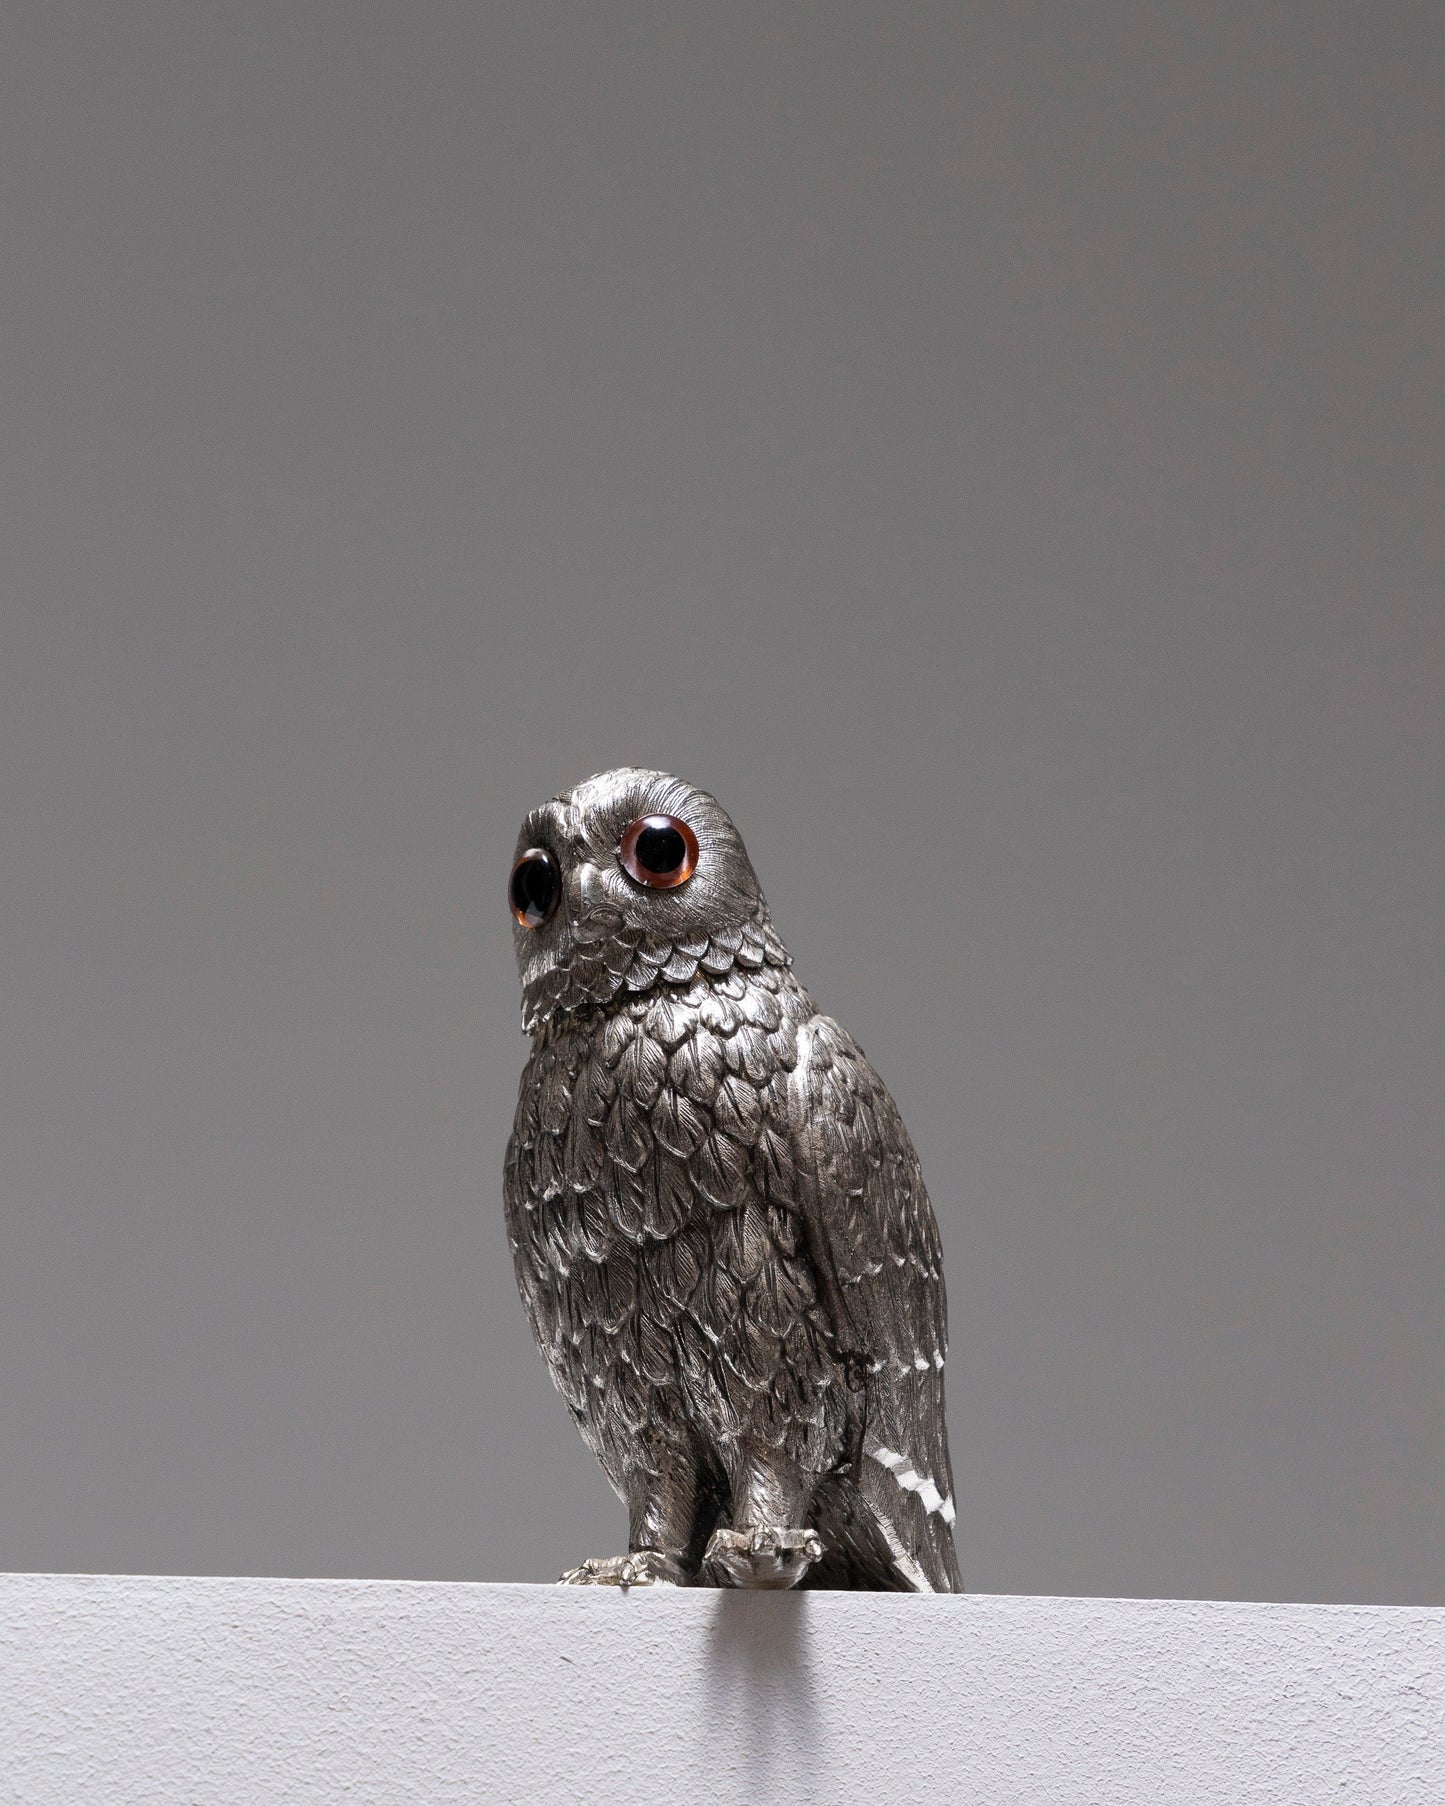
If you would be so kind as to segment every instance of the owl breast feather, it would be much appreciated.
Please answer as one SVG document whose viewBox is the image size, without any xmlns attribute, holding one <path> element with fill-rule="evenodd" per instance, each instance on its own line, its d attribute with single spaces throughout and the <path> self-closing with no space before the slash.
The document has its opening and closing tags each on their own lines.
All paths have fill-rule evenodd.
<svg viewBox="0 0 1445 1806">
<path fill-rule="evenodd" d="M 789 1111 L 789 1083 L 801 1027 L 815 1007 L 784 966 L 765 961 L 620 998 L 601 1010 L 561 1017 L 542 1034 L 524 1071 L 507 1168 L 507 1212 L 519 1284 L 540 1345 L 583 1432 L 607 1461 L 609 1444 L 679 1414 L 705 1444 L 752 1439 L 789 1448 L 804 1465 L 819 1471 L 842 1449 L 844 1409 L 833 1338 L 807 1251 Z"/>
</svg>

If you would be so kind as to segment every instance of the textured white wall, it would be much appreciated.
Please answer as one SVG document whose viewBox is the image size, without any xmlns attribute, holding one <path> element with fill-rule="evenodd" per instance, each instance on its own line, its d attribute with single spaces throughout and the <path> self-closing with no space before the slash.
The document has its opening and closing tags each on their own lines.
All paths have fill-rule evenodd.
<svg viewBox="0 0 1445 1806">
<path fill-rule="evenodd" d="M 1445 1799 L 1445 1610 L 1061 1599 L 562 1591 L 540 1587 L 373 1582 L 0 1575 L 0 1799 L 8 1806 L 280 1806 L 285 1803 L 591 1802 L 875 1802 L 877 1806 L 954 1802 L 1081 1804 L 1439 1806 Z"/>
</svg>

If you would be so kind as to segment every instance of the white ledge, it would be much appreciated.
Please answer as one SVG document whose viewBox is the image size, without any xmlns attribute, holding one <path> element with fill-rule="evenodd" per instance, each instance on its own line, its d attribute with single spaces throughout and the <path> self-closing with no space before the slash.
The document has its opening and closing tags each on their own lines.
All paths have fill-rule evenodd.
<svg viewBox="0 0 1445 1806">
<path fill-rule="evenodd" d="M 0 1575 L 0 1800 L 7 1806 L 288 1806 L 603 1801 L 617 1806 L 868 1801 L 873 1806 L 951 1806 L 952 1802 L 1246 1806 L 1440 1806 L 1445 1799 L 1445 1610 L 974 1596 L 763 1595 L 392 1582 Z"/>
</svg>

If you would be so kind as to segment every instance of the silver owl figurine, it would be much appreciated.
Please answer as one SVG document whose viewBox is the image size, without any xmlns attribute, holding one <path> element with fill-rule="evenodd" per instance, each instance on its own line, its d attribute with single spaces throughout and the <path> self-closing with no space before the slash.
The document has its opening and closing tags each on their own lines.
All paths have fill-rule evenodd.
<svg viewBox="0 0 1445 1806">
<path fill-rule="evenodd" d="M 600 774 L 533 811 L 523 825 L 509 882 L 526 1030 L 532 1038 L 505 1163 L 505 1211 L 521 1297 L 555 1383 L 629 1513 L 628 1554 L 583 1562 L 564 1582 L 960 1591 L 944 1401 L 946 1306 L 938 1232 L 915 1152 L 891 1096 L 856 1043 L 797 982 L 737 829 L 712 796 L 664 773 L 628 768 Z"/>
</svg>

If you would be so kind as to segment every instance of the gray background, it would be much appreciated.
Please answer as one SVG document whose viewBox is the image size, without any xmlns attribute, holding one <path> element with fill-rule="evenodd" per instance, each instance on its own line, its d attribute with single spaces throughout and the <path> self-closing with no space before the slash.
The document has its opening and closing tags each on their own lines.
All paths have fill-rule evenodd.
<svg viewBox="0 0 1445 1806">
<path fill-rule="evenodd" d="M 516 825 L 531 803 L 608 764 L 660 763 L 712 788 L 736 814 L 804 980 L 862 1039 L 902 1103 L 942 1218 L 952 1300 L 951 1402 L 965 1579 L 981 1590 L 1445 1601 L 1442 1126 L 1442 499 L 1442 9 L 1428 5 L 332 6 L 14 5 L 2 28 L 0 528 L 0 1567 L 532 1578 L 620 1544 L 622 1515 L 551 1391 L 515 1297 L 500 1214 L 500 1167 L 522 1055 L 503 881 Z"/>
</svg>

